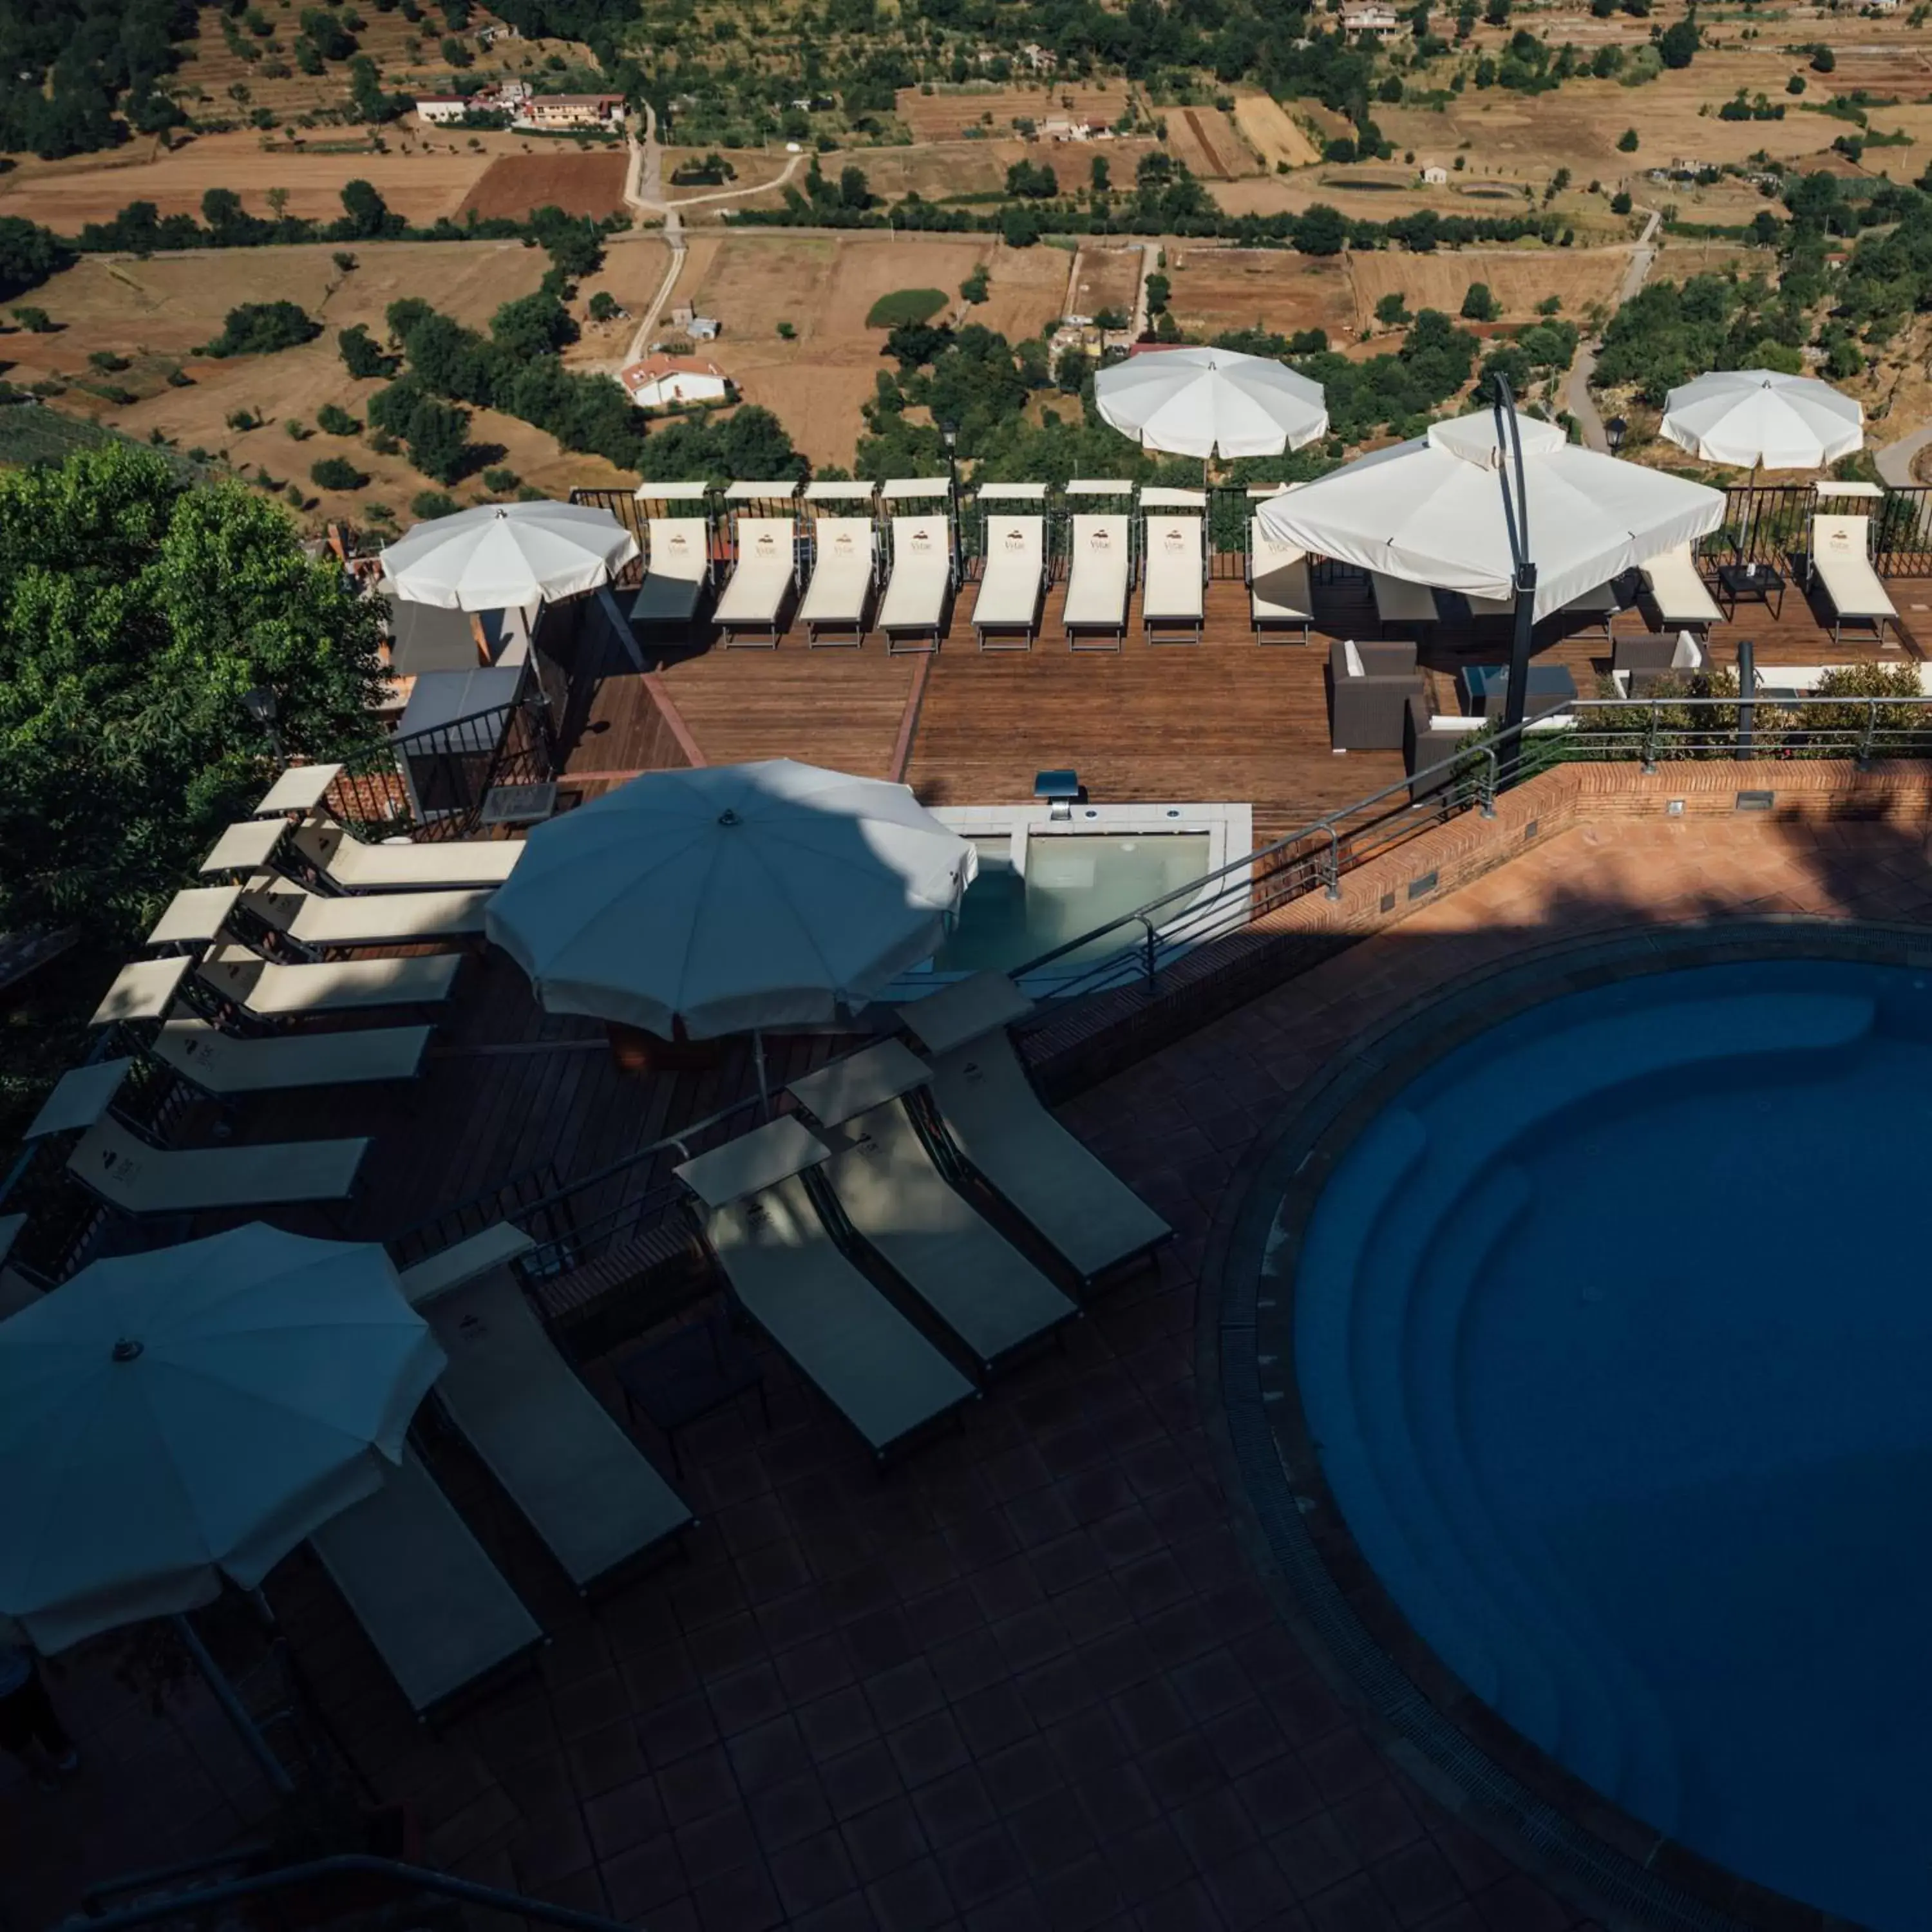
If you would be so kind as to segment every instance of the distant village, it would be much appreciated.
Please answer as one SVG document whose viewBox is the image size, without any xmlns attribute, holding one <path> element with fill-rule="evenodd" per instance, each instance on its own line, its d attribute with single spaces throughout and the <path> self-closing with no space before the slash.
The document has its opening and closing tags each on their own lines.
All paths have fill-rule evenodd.
<svg viewBox="0 0 1932 1932">
<path fill-rule="evenodd" d="M 506 80 L 484 86 L 470 95 L 426 95 L 416 98 L 415 112 L 424 125 L 461 125 L 479 116 L 506 116 L 512 128 L 538 133 L 611 130 L 622 126 L 626 98 L 621 94 L 538 94 L 526 82 Z"/>
</svg>

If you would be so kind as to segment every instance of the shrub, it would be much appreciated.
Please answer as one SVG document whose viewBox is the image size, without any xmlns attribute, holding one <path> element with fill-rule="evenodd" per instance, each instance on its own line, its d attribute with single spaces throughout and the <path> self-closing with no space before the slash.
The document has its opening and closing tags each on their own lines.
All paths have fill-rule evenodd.
<svg viewBox="0 0 1932 1932">
<path fill-rule="evenodd" d="M 588 313 L 591 320 L 598 322 L 608 322 L 614 318 L 618 307 L 614 298 L 607 291 L 598 290 L 593 292 L 589 298 Z"/>
<path fill-rule="evenodd" d="M 1820 45 L 1813 50 L 1810 64 L 1814 71 L 1822 74 L 1830 74 L 1835 70 L 1835 55 L 1828 46 Z"/>
<path fill-rule="evenodd" d="M 402 445 L 394 435 L 379 429 L 371 432 L 368 440 L 369 446 L 374 453 L 386 456 L 394 455 L 400 453 Z"/>
<path fill-rule="evenodd" d="M 200 352 L 219 359 L 241 355 L 271 353 L 309 341 L 321 333 L 321 326 L 293 302 L 243 304 L 228 311 L 222 334 L 201 347 Z"/>
<path fill-rule="evenodd" d="M 1639 146 L 1639 136 L 1634 128 L 1628 128 L 1619 137 L 1616 145 L 1618 150 L 1623 152 L 1636 152 Z"/>
<path fill-rule="evenodd" d="M 419 520 L 428 520 L 454 514 L 460 507 L 446 492 L 426 490 L 418 493 L 411 499 L 410 507 L 411 515 Z"/>
<path fill-rule="evenodd" d="M 240 433 L 260 428 L 262 420 L 260 414 L 246 407 L 242 407 L 228 413 L 225 418 L 226 427 Z"/>
<path fill-rule="evenodd" d="M 353 253 L 347 250 L 339 250 L 333 252 L 331 259 L 334 267 L 340 272 L 345 274 L 353 272 L 358 266 L 358 259 Z"/>
<path fill-rule="evenodd" d="M 358 490 L 367 486 L 370 476 L 343 457 L 330 457 L 320 460 L 311 466 L 310 478 L 318 488 L 338 491 Z"/>
<path fill-rule="evenodd" d="M 354 378 L 367 379 L 393 374 L 398 360 L 382 350 L 362 324 L 340 331 L 338 339 L 339 352 L 347 372 Z"/>
<path fill-rule="evenodd" d="M 92 352 L 87 358 L 90 366 L 97 371 L 104 374 L 117 373 L 129 367 L 129 359 L 109 349 Z"/>
<path fill-rule="evenodd" d="M 1628 215 L 1632 211 L 1633 204 L 1630 195 L 1627 191 L 1620 191 L 1611 199 L 1610 207 L 1612 214 L 1618 215 Z"/>
<path fill-rule="evenodd" d="M 1499 312 L 1499 308 L 1489 286 L 1483 282 L 1476 282 L 1468 286 L 1459 314 L 1462 319 L 1486 322 L 1495 320 Z"/>
<path fill-rule="evenodd" d="M 291 440 L 298 443 L 310 438 L 314 433 L 314 430 L 298 418 L 290 418 L 285 422 L 284 428 Z"/>
<path fill-rule="evenodd" d="M 873 304 L 866 317 L 867 327 L 890 329 L 901 324 L 922 324 L 947 308 L 947 298 L 941 290 L 928 287 L 898 290 L 880 297 Z"/>
<path fill-rule="evenodd" d="M 795 326 L 789 320 L 782 320 L 776 324 L 776 333 L 781 339 L 788 341 L 796 340 L 796 332 Z"/>
<path fill-rule="evenodd" d="M 1406 322 L 1411 318 L 1402 293 L 1399 291 L 1391 291 L 1382 297 L 1376 304 L 1374 312 L 1376 320 L 1384 326 L 1397 326 Z"/>
<path fill-rule="evenodd" d="M 138 399 L 134 392 L 123 386 L 112 384 L 100 386 L 97 392 L 105 400 L 118 406 L 125 406 L 134 404 Z"/>
<path fill-rule="evenodd" d="M 484 470 L 482 480 L 489 490 L 497 494 L 506 494 L 516 489 L 520 481 L 518 473 L 508 467 L 495 466 Z"/>
<path fill-rule="evenodd" d="M 1794 74 L 1789 77 L 1786 84 L 1786 92 L 1793 96 L 1801 96 L 1806 92 L 1807 82 L 1802 75 Z"/>
<path fill-rule="evenodd" d="M 46 310 L 33 305 L 24 305 L 14 308 L 12 311 L 15 320 L 20 328 L 29 333 L 44 334 L 53 332 L 56 326 Z"/>
<path fill-rule="evenodd" d="M 361 421 L 335 404 L 329 403 L 321 406 L 316 412 L 316 424 L 324 433 L 338 436 L 355 436 L 362 428 Z"/>
<path fill-rule="evenodd" d="M 962 299 L 972 304 L 984 304 L 988 299 L 989 293 L 989 274 L 986 266 L 982 264 L 976 268 L 959 285 L 959 292 Z"/>
</svg>

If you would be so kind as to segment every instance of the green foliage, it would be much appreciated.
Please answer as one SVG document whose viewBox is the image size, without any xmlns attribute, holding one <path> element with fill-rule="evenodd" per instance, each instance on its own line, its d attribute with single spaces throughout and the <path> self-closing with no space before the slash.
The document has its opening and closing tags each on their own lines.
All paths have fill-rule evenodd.
<svg viewBox="0 0 1932 1932">
<path fill-rule="evenodd" d="M 615 298 L 607 291 L 600 290 L 593 292 L 590 297 L 587 307 L 590 316 L 592 320 L 601 323 L 608 322 L 616 315 L 618 307 Z"/>
<path fill-rule="evenodd" d="M 649 466 L 652 477 L 668 481 L 704 479 L 720 483 L 735 477 L 802 478 L 809 473 L 809 464 L 795 449 L 778 417 L 758 405 L 745 405 L 728 415 L 688 416 L 670 420 L 654 430 L 650 439 Z"/>
<path fill-rule="evenodd" d="M 321 326 L 293 302 L 242 304 L 228 312 L 221 334 L 201 347 L 198 352 L 218 359 L 242 355 L 272 353 L 309 341 L 321 333 Z"/>
<path fill-rule="evenodd" d="M 356 491 L 365 488 L 370 480 L 368 474 L 343 457 L 329 457 L 318 460 L 311 466 L 310 478 L 318 488 L 337 491 Z"/>
<path fill-rule="evenodd" d="M 184 116 L 160 88 L 178 58 L 176 43 L 194 32 L 194 13 L 175 0 L 13 0 L 0 17 L 0 151 L 31 151 L 49 159 L 111 148 L 126 140 L 129 125 L 154 134 L 179 123 Z"/>
<path fill-rule="evenodd" d="M 1610 206 L 1612 214 L 1620 216 L 1627 216 L 1631 212 L 1634 206 L 1631 196 L 1628 191 L 1620 190 L 1611 198 Z"/>
<path fill-rule="evenodd" d="M 1815 72 L 1828 74 L 1834 72 L 1837 64 L 1834 54 L 1829 45 L 1819 44 L 1813 51 L 1809 64 Z"/>
<path fill-rule="evenodd" d="M 1663 66 L 1675 70 L 1689 68 L 1701 44 L 1701 32 L 1694 17 L 1687 16 L 1675 22 L 1664 30 L 1656 44 Z"/>
<path fill-rule="evenodd" d="M 424 474 L 445 484 L 454 484 L 473 466 L 468 439 L 470 411 L 430 394 L 417 378 L 409 375 L 377 393 L 370 400 L 370 422 L 399 439 L 408 446 L 411 463 Z"/>
<path fill-rule="evenodd" d="M 1618 151 L 1623 152 L 1636 152 L 1639 146 L 1639 137 L 1635 128 L 1628 128 L 1618 138 L 1616 144 Z"/>
<path fill-rule="evenodd" d="M 12 312 L 16 324 L 26 332 L 34 334 L 44 334 L 54 332 L 56 326 L 46 309 L 32 305 L 22 305 L 14 308 Z"/>
<path fill-rule="evenodd" d="M 1500 312 L 1498 304 L 1487 284 L 1479 281 L 1468 285 L 1459 313 L 1462 319 L 1483 322 L 1494 320 Z"/>
<path fill-rule="evenodd" d="M 1052 166 L 1044 163 L 1036 164 L 1023 159 L 1013 163 L 1007 170 L 1004 190 L 1008 195 L 1033 199 L 1052 199 L 1059 194 L 1059 182 Z"/>
<path fill-rule="evenodd" d="M 0 300 L 29 291 L 73 262 L 73 253 L 65 243 L 45 228 L 16 216 L 0 217 Z"/>
<path fill-rule="evenodd" d="M 780 320 L 776 326 L 776 332 L 780 339 L 789 341 L 796 339 L 796 331 L 795 325 L 789 320 Z"/>
<path fill-rule="evenodd" d="M 981 263 L 959 284 L 959 292 L 962 299 L 973 305 L 982 304 L 988 300 L 990 291 L 989 272 L 986 265 Z"/>
<path fill-rule="evenodd" d="M 358 50 L 355 36 L 346 28 L 340 14 L 328 8 L 311 8 L 303 10 L 298 17 L 303 35 L 324 61 L 346 62 Z"/>
<path fill-rule="evenodd" d="M 1406 324 L 1412 318 L 1401 291 L 1391 291 L 1381 297 L 1376 305 L 1374 313 L 1376 321 L 1385 326 L 1394 327 Z"/>
<path fill-rule="evenodd" d="M 922 325 L 947 307 L 947 298 L 941 290 L 931 288 L 905 289 L 883 295 L 873 304 L 866 317 L 867 327 L 892 329 L 902 324 Z"/>
<path fill-rule="evenodd" d="M 425 490 L 417 494 L 412 498 L 410 507 L 412 517 L 419 521 L 428 521 L 457 513 L 460 507 L 455 500 L 443 492 Z"/>
<path fill-rule="evenodd" d="M 1801 96 L 1805 93 L 1808 84 L 1802 74 L 1794 74 L 1789 76 L 1786 83 L 1786 93 L 1793 96 Z"/>
<path fill-rule="evenodd" d="M 1636 384 L 1646 400 L 1660 406 L 1669 388 L 1712 369 L 1745 368 L 1802 359 L 1798 350 L 1809 330 L 1804 309 L 1784 291 L 1774 292 L 1761 280 L 1740 284 L 1712 274 L 1692 277 L 1681 284 L 1668 280 L 1652 282 L 1619 309 L 1605 328 L 1595 380 L 1605 385 Z"/>
<path fill-rule="evenodd" d="M 190 488 L 163 454 L 118 443 L 76 454 L 59 467 L 0 473 L 0 754 L 10 780 L 0 796 L 0 928 L 79 923 L 106 940 L 130 941 L 194 869 L 211 840 L 260 792 L 268 748 L 242 712 L 242 693 L 265 685 L 278 694 L 280 728 L 290 749 L 320 758 L 340 755 L 376 736 L 372 704 L 380 685 L 376 608 L 351 592 L 334 565 L 310 560 L 284 513 L 237 487 Z"/>
<path fill-rule="evenodd" d="M 344 437 L 356 435 L 362 427 L 361 421 L 334 402 L 322 404 L 316 412 L 317 427 L 328 434 Z"/>
<path fill-rule="evenodd" d="M 493 494 L 506 496 L 516 490 L 521 479 L 514 470 L 502 466 L 496 466 L 484 470 L 482 475 L 484 484 Z"/>
</svg>

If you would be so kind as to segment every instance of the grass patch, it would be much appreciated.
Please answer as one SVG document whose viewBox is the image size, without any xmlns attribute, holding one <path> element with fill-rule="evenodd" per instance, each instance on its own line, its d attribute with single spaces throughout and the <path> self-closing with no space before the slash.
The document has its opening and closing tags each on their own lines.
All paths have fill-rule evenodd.
<svg viewBox="0 0 1932 1932">
<path fill-rule="evenodd" d="M 926 288 L 898 290 L 883 296 L 873 304 L 866 320 L 868 328 L 889 328 L 903 325 L 916 325 L 926 322 L 948 306 L 948 298 L 938 289 Z"/>
</svg>

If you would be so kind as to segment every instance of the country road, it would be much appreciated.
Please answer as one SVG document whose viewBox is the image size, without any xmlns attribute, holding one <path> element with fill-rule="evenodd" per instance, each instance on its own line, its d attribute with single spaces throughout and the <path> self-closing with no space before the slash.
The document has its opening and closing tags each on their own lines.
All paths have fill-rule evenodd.
<svg viewBox="0 0 1932 1932">
<path fill-rule="evenodd" d="M 1577 421 L 1586 447 L 1600 452 L 1608 452 L 1608 437 L 1589 388 L 1596 365 L 1597 344 L 1580 344 L 1565 386 L 1564 404 Z M 1654 240 L 1662 218 L 1660 210 L 1644 209 L 1647 223 L 1631 250 L 1631 257 L 1616 298 L 1618 308 L 1633 299 L 1642 287 L 1656 258 Z"/>
</svg>

